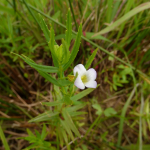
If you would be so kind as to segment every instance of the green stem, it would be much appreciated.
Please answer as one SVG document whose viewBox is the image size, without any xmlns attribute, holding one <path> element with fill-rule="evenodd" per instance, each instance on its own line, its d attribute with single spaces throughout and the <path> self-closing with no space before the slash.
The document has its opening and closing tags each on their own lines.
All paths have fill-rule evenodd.
<svg viewBox="0 0 150 150">
<path fill-rule="evenodd" d="M 100 114 L 95 120 L 87 131 L 84 137 L 84 138 L 88 135 L 92 128 L 96 125 L 99 120 L 101 116 Z"/>
<path fill-rule="evenodd" d="M 63 70 L 62 65 L 59 65 L 59 70 L 60 78 L 61 80 L 64 76 L 64 74 Z M 66 91 L 64 87 L 62 86 L 61 88 L 63 95 L 66 95 Z"/>
</svg>

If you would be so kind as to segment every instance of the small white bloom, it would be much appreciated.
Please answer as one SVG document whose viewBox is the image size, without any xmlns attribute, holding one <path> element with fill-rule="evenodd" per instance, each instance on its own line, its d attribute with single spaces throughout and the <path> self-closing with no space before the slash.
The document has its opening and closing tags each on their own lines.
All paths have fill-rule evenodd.
<svg viewBox="0 0 150 150">
<path fill-rule="evenodd" d="M 89 88 L 96 88 L 97 86 L 97 82 L 95 80 L 97 76 L 97 75 L 96 71 L 92 68 L 91 68 L 88 70 L 86 70 L 84 66 L 81 64 L 77 64 L 79 65 L 75 66 L 73 71 L 74 73 L 74 77 L 78 71 L 78 75 L 74 83 L 76 87 L 80 88 L 81 89 L 85 89 L 85 86 Z"/>
</svg>

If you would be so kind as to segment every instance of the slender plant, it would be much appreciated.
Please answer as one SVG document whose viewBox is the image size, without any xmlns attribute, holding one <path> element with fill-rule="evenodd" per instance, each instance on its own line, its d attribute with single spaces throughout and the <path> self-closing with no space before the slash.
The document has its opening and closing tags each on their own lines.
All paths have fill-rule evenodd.
<svg viewBox="0 0 150 150">
<path fill-rule="evenodd" d="M 52 102 L 43 102 L 42 104 L 49 109 L 48 110 L 34 118 L 28 122 L 43 122 L 47 121 L 47 124 L 51 124 L 51 125 L 55 130 L 56 135 L 59 143 L 62 147 L 66 143 L 69 150 L 69 144 L 70 140 L 74 141 L 76 137 L 81 138 L 80 132 L 78 130 L 76 122 L 77 116 L 81 116 L 87 112 L 79 111 L 87 104 L 82 102 L 77 102 L 82 98 L 87 95 L 91 92 L 97 87 L 97 83 L 95 80 L 97 75 L 96 71 L 92 68 L 88 70 L 85 69 L 89 68 L 96 54 L 97 48 L 95 51 L 89 58 L 86 65 L 79 64 L 75 66 L 73 72 L 75 74 L 66 76 L 63 74 L 74 61 L 77 55 L 80 45 L 81 38 L 82 32 L 82 25 L 80 25 L 78 31 L 75 42 L 73 48 L 71 52 L 69 51 L 70 43 L 72 39 L 72 29 L 71 14 L 69 9 L 67 16 L 67 21 L 66 25 L 67 29 L 65 33 L 65 39 L 62 39 L 62 45 L 57 45 L 54 32 L 53 27 L 51 27 L 50 32 L 42 17 L 39 14 L 39 20 L 41 29 L 42 29 L 47 42 L 50 49 L 54 65 L 55 66 L 46 66 L 37 64 L 32 60 L 24 55 L 20 55 L 16 54 L 18 56 L 22 58 L 25 62 L 38 71 L 40 75 L 44 77 L 47 81 L 51 82 L 56 87 L 58 92 L 60 96 L 56 98 L 56 100 Z M 31 145 L 33 146 L 29 146 L 28 149 L 33 148 L 39 149 L 39 145 L 44 149 L 50 148 L 50 144 L 44 144 L 44 137 L 46 136 L 45 131 L 45 125 L 42 132 L 44 135 L 42 138 L 36 130 L 36 136 L 28 130 L 29 138 L 24 138 L 34 144 Z M 75 86 L 81 89 L 85 89 L 86 87 L 89 88 L 75 95 Z M 50 73 L 56 73 L 58 78 L 54 78 Z M 30 141 L 31 137 L 33 140 Z M 50 107 L 52 108 L 50 111 Z M 35 139 L 38 138 L 38 140 Z"/>
</svg>

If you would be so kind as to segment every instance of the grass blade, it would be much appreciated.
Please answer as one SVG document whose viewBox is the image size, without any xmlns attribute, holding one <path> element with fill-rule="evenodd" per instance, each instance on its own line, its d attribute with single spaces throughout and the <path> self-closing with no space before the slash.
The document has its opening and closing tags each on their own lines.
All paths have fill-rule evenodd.
<svg viewBox="0 0 150 150">
<path fill-rule="evenodd" d="M 80 134 L 78 130 L 72 120 L 72 119 L 69 114 L 66 110 L 65 108 L 63 111 L 64 120 L 65 119 L 68 125 L 73 132 L 79 137 L 80 137 Z"/>
<path fill-rule="evenodd" d="M 107 22 L 110 23 L 112 21 L 111 18 L 113 8 L 112 10 L 113 2 L 113 0 L 107 0 L 108 7 L 107 10 L 107 16 L 106 14 L 107 18 Z"/>
<path fill-rule="evenodd" d="M 29 12 L 32 16 L 39 26 L 40 26 L 40 24 L 38 20 L 33 13 L 28 5 L 25 0 L 23 0 L 24 3 Z"/>
<path fill-rule="evenodd" d="M 0 124 L 0 136 L 3 144 L 5 148 L 5 150 L 10 150 L 10 148 L 9 147 L 6 139 L 2 129 Z"/>
<path fill-rule="evenodd" d="M 68 10 L 67 19 L 66 28 L 67 28 L 65 36 L 65 41 L 67 42 L 68 46 L 70 46 L 70 42 L 72 37 L 72 26 L 71 15 L 70 10 Z"/>
<path fill-rule="evenodd" d="M 72 12 L 74 21 L 75 23 L 76 29 L 78 29 L 77 23 L 76 20 L 74 13 L 73 6 L 72 8 L 71 0 L 68 0 L 69 2 L 70 7 Z"/>
<path fill-rule="evenodd" d="M 71 65 L 75 58 L 78 52 L 80 44 L 81 37 L 82 31 L 82 25 L 80 25 L 78 31 L 78 32 L 75 43 L 72 50 L 69 61 L 64 65 L 63 69 L 65 70 Z"/>
<path fill-rule="evenodd" d="M 89 88 L 85 90 L 76 95 L 72 96 L 71 99 L 72 101 L 76 101 L 84 97 L 96 89 L 94 88 Z M 99 86 L 98 84 L 97 88 Z"/>
<path fill-rule="evenodd" d="M 125 117 L 126 112 L 128 107 L 135 92 L 137 87 L 138 87 L 138 84 L 137 84 L 132 91 L 130 95 L 123 108 L 122 111 L 120 118 L 119 131 L 118 135 L 118 139 L 117 146 L 120 146 L 121 145 L 121 141 L 123 130 L 123 125 Z"/>
<path fill-rule="evenodd" d="M 98 47 L 92 54 L 89 58 L 85 66 L 86 69 L 88 69 L 93 61 L 97 53 L 98 49 Z"/>
<path fill-rule="evenodd" d="M 36 117 L 28 121 L 31 122 L 37 122 L 46 121 L 50 120 L 50 118 L 58 115 L 60 113 L 58 112 L 54 112 L 48 111 L 44 113 L 39 115 Z"/>
<path fill-rule="evenodd" d="M 47 44 L 50 40 L 50 33 L 48 28 L 44 20 L 40 14 L 39 13 L 40 25 L 40 26 L 43 32 L 47 42 Z"/>
<path fill-rule="evenodd" d="M 144 3 L 142 4 L 130 11 L 122 17 L 109 26 L 97 33 L 92 37 L 99 35 L 107 33 L 111 31 L 117 27 L 125 21 L 132 17 L 133 16 L 134 16 L 138 13 L 142 11 L 150 8 L 150 2 L 146 2 L 148 3 Z"/>
</svg>

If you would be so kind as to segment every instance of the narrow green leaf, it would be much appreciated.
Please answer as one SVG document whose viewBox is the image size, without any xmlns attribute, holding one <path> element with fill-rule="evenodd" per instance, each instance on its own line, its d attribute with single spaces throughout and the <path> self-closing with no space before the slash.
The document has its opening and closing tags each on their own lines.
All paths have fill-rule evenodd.
<svg viewBox="0 0 150 150">
<path fill-rule="evenodd" d="M 72 120 L 72 119 L 69 114 L 66 110 L 65 108 L 63 111 L 63 115 L 68 125 L 73 132 L 79 137 L 80 137 L 80 134 L 78 130 Z"/>
<path fill-rule="evenodd" d="M 139 148 L 139 145 L 135 144 L 132 144 L 128 145 L 122 147 L 125 148 L 127 150 L 139 150 L 140 146 Z M 145 145 L 147 144 L 143 144 L 143 146 L 142 150 L 150 150 L 150 144 L 148 145 L 149 144 Z"/>
<path fill-rule="evenodd" d="M 67 29 L 65 35 L 65 40 L 67 43 L 69 48 L 70 45 L 70 43 L 72 36 L 72 28 L 71 15 L 70 9 L 68 10 L 67 19 L 66 27 Z"/>
<path fill-rule="evenodd" d="M 84 104 L 79 104 L 71 107 L 67 107 L 66 109 L 68 113 L 69 111 L 69 115 L 71 112 L 76 112 L 76 111 L 85 107 L 86 103 L 82 103 Z"/>
<path fill-rule="evenodd" d="M 136 84 L 136 85 L 132 91 L 125 104 L 122 110 L 120 118 L 119 129 L 118 137 L 117 146 L 120 146 L 121 145 L 121 141 L 122 137 L 123 129 L 125 117 L 125 115 L 127 111 L 127 109 L 131 101 L 133 96 L 134 96 L 136 90 L 139 85 L 140 84 Z"/>
<path fill-rule="evenodd" d="M 95 57 L 98 50 L 98 47 L 92 54 L 89 58 L 85 66 L 86 69 L 88 69 L 93 61 Z"/>
<path fill-rule="evenodd" d="M 66 120 L 62 120 L 60 119 L 61 124 L 70 137 L 74 142 L 74 137 L 71 131 L 70 126 L 68 126 L 68 124 Z"/>
<path fill-rule="evenodd" d="M 5 150 L 10 150 L 10 148 L 9 147 L 6 139 L 2 129 L 0 124 L 0 137 L 5 148 Z"/>
<path fill-rule="evenodd" d="M 51 102 L 42 102 L 43 105 L 50 106 L 55 106 L 63 104 L 62 103 L 62 101 L 60 99 L 59 101 Z"/>
<path fill-rule="evenodd" d="M 54 64 L 54 66 L 58 67 L 59 66 L 58 63 L 56 55 L 54 50 L 55 40 L 55 36 L 53 28 L 51 26 L 50 33 L 50 39 L 48 43 L 52 56 Z"/>
<path fill-rule="evenodd" d="M 96 39 L 106 41 L 111 43 L 111 41 L 103 36 L 102 35 L 94 36 L 94 37 L 92 36 L 96 33 L 92 32 L 86 32 L 86 38 L 91 39 Z"/>
<path fill-rule="evenodd" d="M 64 103 L 67 105 L 71 105 L 72 104 L 72 100 L 70 100 L 70 96 L 66 95 L 64 95 L 63 98 Z"/>
<path fill-rule="evenodd" d="M 58 86 L 61 86 L 55 78 L 54 78 L 49 74 L 45 72 L 39 71 L 38 69 L 39 74 L 49 81 L 50 82 Z"/>
<path fill-rule="evenodd" d="M 117 27 L 125 21 L 132 17 L 133 16 L 134 16 L 138 13 L 142 11 L 150 8 L 150 2 L 146 2 L 148 3 L 144 3 L 135 8 L 127 13 L 122 17 L 109 26 L 97 33 L 92 37 L 99 35 L 104 34 L 111 31 Z"/>
<path fill-rule="evenodd" d="M 60 130 L 64 139 L 66 143 L 67 145 L 68 143 L 68 137 L 65 131 L 65 130 L 62 129 Z"/>
<path fill-rule="evenodd" d="M 70 53 L 69 48 L 67 44 L 64 40 L 62 40 L 63 48 L 62 62 L 62 64 L 63 64 L 67 63 L 70 57 Z"/>
<path fill-rule="evenodd" d="M 27 128 L 27 132 L 30 137 L 35 138 L 37 137 L 30 131 L 31 130 Z"/>
<path fill-rule="evenodd" d="M 41 135 L 36 129 L 34 130 L 37 137 L 39 140 L 41 137 Z"/>
<path fill-rule="evenodd" d="M 50 118 L 58 115 L 59 113 L 60 112 L 56 112 L 48 111 L 44 113 L 28 121 L 31 123 L 32 122 L 38 122 L 50 120 Z"/>
<path fill-rule="evenodd" d="M 44 20 L 40 14 L 39 13 L 40 25 L 40 26 L 43 32 L 47 42 L 47 44 L 50 40 L 50 33 L 48 28 Z"/>
<path fill-rule="evenodd" d="M 62 86 L 67 86 L 73 84 L 73 82 L 68 81 L 70 80 L 62 79 L 58 79 L 58 83 Z"/>
<path fill-rule="evenodd" d="M 58 137 L 56 137 L 60 139 L 58 140 L 57 138 L 57 141 L 62 148 L 63 146 L 63 142 L 64 144 L 63 140 L 64 141 L 67 143 L 69 143 L 65 141 L 67 140 L 64 140 L 66 137 L 65 135 L 64 137 L 62 131 L 66 132 L 63 130 L 62 129 L 58 124 L 57 129 L 56 127 Z"/>
<path fill-rule="evenodd" d="M 71 97 L 71 100 L 74 102 L 84 97 L 96 89 L 94 88 L 89 88 L 83 91 L 78 94 Z M 99 86 L 98 84 L 97 87 Z"/>
<path fill-rule="evenodd" d="M 52 26 L 51 25 L 50 34 L 50 39 L 48 43 L 49 43 L 49 46 L 52 53 L 54 52 L 54 48 L 55 40 L 55 36 L 54 31 Z"/>
<path fill-rule="evenodd" d="M 41 137 L 41 139 L 43 142 L 46 137 L 47 136 L 46 125 L 44 123 L 42 130 Z"/>
<path fill-rule="evenodd" d="M 71 112 L 70 115 L 72 117 L 79 116 L 87 114 L 87 112 L 77 111 L 79 112 Z"/>
<path fill-rule="evenodd" d="M 121 1 L 116 1 L 113 6 L 113 10 L 111 16 L 111 22 L 113 20 L 119 8 Z"/>
<path fill-rule="evenodd" d="M 80 43 L 82 32 L 82 25 L 80 25 L 79 28 L 75 43 L 72 50 L 69 61 L 63 66 L 63 70 L 65 70 L 71 65 L 75 58 L 77 54 L 79 49 Z"/>
<path fill-rule="evenodd" d="M 24 3 L 29 12 L 38 25 L 40 26 L 40 22 L 39 21 L 32 11 L 28 5 L 28 3 L 26 3 L 26 0 L 23 0 Z"/>
<path fill-rule="evenodd" d="M 107 22 L 110 23 L 111 22 L 111 18 L 112 12 L 113 8 L 112 10 L 113 4 L 113 0 L 108 0 L 106 1 L 108 6 L 107 7 L 107 12 L 106 10 L 107 16 L 106 14 Z"/>
<path fill-rule="evenodd" d="M 12 53 L 20 57 L 21 58 L 28 64 L 35 69 L 39 71 L 50 73 L 57 73 L 58 72 L 58 68 L 57 67 L 49 66 L 39 65 L 34 62 L 34 61 L 27 57 L 23 55 L 23 58 L 22 56 L 15 53 Z"/>
</svg>

